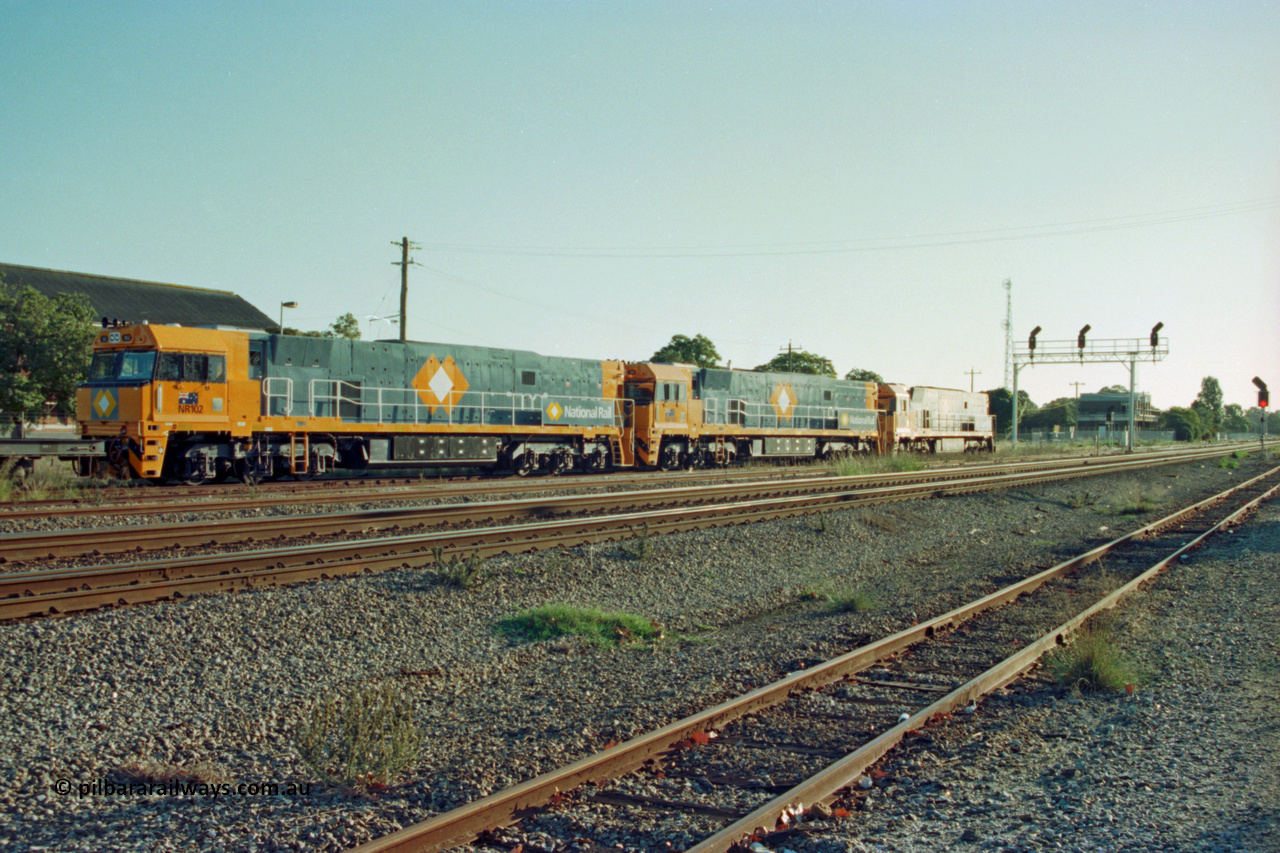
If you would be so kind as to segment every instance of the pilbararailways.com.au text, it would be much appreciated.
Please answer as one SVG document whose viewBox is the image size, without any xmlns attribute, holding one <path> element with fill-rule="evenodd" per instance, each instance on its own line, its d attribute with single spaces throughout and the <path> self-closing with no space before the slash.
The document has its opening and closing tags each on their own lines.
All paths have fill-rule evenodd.
<svg viewBox="0 0 1280 853">
<path fill-rule="evenodd" d="M 90 782 L 73 783 L 66 779 L 57 779 L 52 788 L 60 796 L 76 795 L 79 799 L 93 796 L 112 797 L 198 797 L 210 799 L 241 796 L 308 796 L 311 792 L 311 783 L 240 783 L 236 784 L 170 780 L 162 782 L 148 781 L 136 781 L 118 782 L 100 779 Z"/>
</svg>

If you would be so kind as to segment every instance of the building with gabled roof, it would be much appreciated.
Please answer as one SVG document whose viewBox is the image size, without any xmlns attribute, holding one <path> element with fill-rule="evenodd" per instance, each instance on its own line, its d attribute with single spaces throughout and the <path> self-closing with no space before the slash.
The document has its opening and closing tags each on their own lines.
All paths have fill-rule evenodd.
<svg viewBox="0 0 1280 853">
<path fill-rule="evenodd" d="M 233 292 L 128 279 L 92 274 L 61 271 L 0 263 L 0 275 L 7 286 L 30 287 L 50 299 L 61 293 L 84 294 L 97 317 L 113 320 L 189 326 L 229 326 L 248 329 L 275 330 L 278 323 Z"/>
</svg>

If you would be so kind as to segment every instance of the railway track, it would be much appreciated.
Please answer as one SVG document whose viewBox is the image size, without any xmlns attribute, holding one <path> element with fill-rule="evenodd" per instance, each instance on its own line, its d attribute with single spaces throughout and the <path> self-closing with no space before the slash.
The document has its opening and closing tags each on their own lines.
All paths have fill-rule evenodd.
<svg viewBox="0 0 1280 853">
<path fill-rule="evenodd" d="M 0 620 L 66 613 L 216 591 L 228 591 L 423 565 L 474 554 L 482 557 L 780 518 L 876 503 L 1014 487 L 1220 456 L 1222 449 L 1191 455 L 1114 458 L 1061 467 L 985 474 L 962 468 L 952 480 L 900 482 L 889 485 L 863 485 L 854 478 L 831 478 L 786 484 L 764 483 L 647 492 L 576 496 L 401 510 L 382 510 L 350 516 L 308 516 L 267 519 L 259 528 L 240 518 L 221 523 L 214 529 L 243 537 L 281 535 L 281 522 L 313 535 L 319 527 L 337 534 L 364 533 L 378 526 L 435 525 L 521 515 L 526 522 L 462 528 L 454 527 L 393 535 L 119 563 L 103 567 L 23 571 L 0 575 Z M 28 559 L 65 549 L 137 548 L 141 543 L 222 544 L 202 525 L 169 526 L 149 541 L 144 528 L 74 531 L 44 536 L 17 535 L 0 539 L 0 554 L 7 560 Z M 644 499 L 657 504 L 642 510 L 629 509 Z"/>
<path fill-rule="evenodd" d="M 741 849 L 754 842 L 778 849 L 791 835 L 832 828 L 831 818 L 849 815 L 878 783 L 874 763 L 905 740 L 928 740 L 930 727 L 945 724 L 950 715 L 976 712 L 978 700 L 1018 678 L 1102 611 L 1112 607 L 1218 530 L 1229 528 L 1263 501 L 1280 492 L 1279 467 L 965 605 L 636 738 L 353 849 L 353 853 L 426 853 L 482 839 L 489 845 L 515 849 L 523 841 L 500 830 L 521 821 L 522 831 L 589 845 L 595 826 L 628 824 L 609 809 L 658 811 L 669 817 L 661 826 L 703 839 L 688 850 L 709 853 Z M 1096 599 L 1062 622 L 1062 602 L 1084 598 L 1091 591 Z M 691 802 L 680 782 L 692 779 L 708 794 Z M 638 795 L 637 771 L 644 790 L 671 791 L 671 796 Z M 660 847 L 662 838 L 635 838 L 636 846 Z M 1106 573 L 1081 573 L 1106 558 Z M 750 790 L 754 808 L 742 809 L 743 788 Z"/>
<path fill-rule="evenodd" d="M 603 475 L 574 475 L 525 479 L 512 477 L 470 476 L 415 478 L 342 479 L 263 483 L 249 488 L 243 484 L 92 489 L 79 498 L 0 502 L 0 520 L 90 517 L 115 514 L 150 515 L 183 512 L 231 512 L 294 504 L 321 506 L 343 503 L 444 500 L 537 492 L 637 487 L 656 487 L 687 483 L 690 479 L 728 483 L 748 480 L 814 478 L 828 474 L 825 466 L 752 466 L 744 468 L 670 473 L 617 471 Z M 948 468 L 997 470 L 1014 466 L 1022 469 L 1064 463 L 1066 459 L 993 463 L 966 463 Z M 1112 457 L 1076 457 L 1069 460 L 1080 465 L 1094 464 Z M 1143 457 L 1188 451 L 1159 450 L 1136 455 Z M 1234 444 L 1218 446 L 1224 453 L 1238 448 Z"/>
</svg>

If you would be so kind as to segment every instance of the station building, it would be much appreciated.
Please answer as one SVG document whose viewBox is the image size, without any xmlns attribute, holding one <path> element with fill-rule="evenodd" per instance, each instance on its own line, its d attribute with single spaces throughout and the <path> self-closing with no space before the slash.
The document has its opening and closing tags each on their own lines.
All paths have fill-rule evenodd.
<svg viewBox="0 0 1280 853">
<path fill-rule="evenodd" d="M 84 294 L 98 319 L 192 326 L 231 326 L 245 329 L 276 330 L 277 322 L 234 293 L 226 291 L 0 263 L 0 276 L 7 287 L 29 287 L 51 299 L 61 293 Z"/>
<path fill-rule="evenodd" d="M 1081 395 L 1078 403 L 1077 430 L 1091 432 L 1110 425 L 1115 429 L 1127 429 L 1129 421 L 1129 393 L 1096 393 Z M 1139 392 L 1135 394 L 1135 423 L 1138 430 L 1153 430 L 1160 416 L 1152 405 L 1149 393 Z"/>
</svg>

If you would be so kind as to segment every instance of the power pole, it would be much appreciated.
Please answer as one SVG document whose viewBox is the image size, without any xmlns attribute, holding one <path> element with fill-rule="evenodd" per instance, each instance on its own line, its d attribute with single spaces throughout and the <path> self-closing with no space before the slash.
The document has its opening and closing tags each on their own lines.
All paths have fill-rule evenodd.
<svg viewBox="0 0 1280 853">
<path fill-rule="evenodd" d="M 793 348 L 792 343 L 790 340 L 786 348 L 787 356 L 787 368 L 786 372 L 793 372 L 792 366 L 793 364 L 792 354 Z"/>
<path fill-rule="evenodd" d="M 1073 385 L 1075 392 L 1075 398 L 1078 403 L 1079 399 L 1079 387 L 1087 383 L 1079 382 L 1074 382 L 1070 383 L 1067 383 Z"/>
<path fill-rule="evenodd" d="M 975 392 L 974 391 L 974 375 L 981 375 L 981 371 L 977 371 L 973 369 L 968 370 L 970 371 L 964 371 L 970 376 L 971 382 L 971 393 Z"/>
<path fill-rule="evenodd" d="M 392 245 L 401 246 L 402 256 L 400 261 L 392 262 L 393 265 L 401 266 L 401 285 L 399 322 L 400 330 L 399 340 L 403 342 L 407 340 L 407 309 L 408 287 L 408 266 L 417 263 L 409 258 L 410 249 L 421 249 L 419 245 L 411 243 L 409 238 L 405 237 L 400 241 L 392 241 Z"/>
<path fill-rule="evenodd" d="M 1007 279 L 1003 283 L 1007 296 L 1006 318 L 1003 325 L 1006 334 L 1005 351 L 1004 387 L 1008 389 L 1013 387 L 1016 377 L 1014 370 L 1014 355 L 1012 333 L 1012 319 L 1011 280 Z"/>
</svg>

